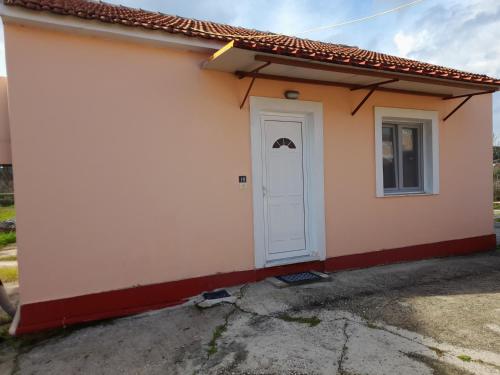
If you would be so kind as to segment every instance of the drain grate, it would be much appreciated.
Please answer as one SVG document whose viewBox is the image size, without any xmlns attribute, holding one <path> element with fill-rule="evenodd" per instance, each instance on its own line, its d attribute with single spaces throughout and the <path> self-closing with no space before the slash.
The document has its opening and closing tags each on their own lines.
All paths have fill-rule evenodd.
<svg viewBox="0 0 500 375">
<path fill-rule="evenodd" d="M 219 291 L 209 292 L 203 293 L 202 296 L 207 300 L 211 300 L 225 298 L 230 297 L 230 294 L 225 290 L 217 290 Z"/>
<path fill-rule="evenodd" d="M 297 273 L 293 274 L 278 276 L 276 278 L 288 284 L 299 284 L 320 281 L 324 278 L 314 273 L 310 272 L 300 272 L 302 273 Z"/>
</svg>

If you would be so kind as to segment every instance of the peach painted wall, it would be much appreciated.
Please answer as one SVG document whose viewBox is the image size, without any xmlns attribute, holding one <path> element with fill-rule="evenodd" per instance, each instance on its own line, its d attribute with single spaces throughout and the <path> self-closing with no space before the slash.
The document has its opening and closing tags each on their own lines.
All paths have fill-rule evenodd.
<svg viewBox="0 0 500 375">
<path fill-rule="evenodd" d="M 249 108 L 238 109 L 249 81 L 236 79 L 231 74 L 200 70 L 200 63 L 208 56 L 118 41 L 71 35 L 7 25 L 5 33 L 10 91 L 10 102 L 18 219 L 21 301 L 27 303 L 224 272 L 252 269 L 254 265 L 251 188 L 240 190 L 236 177 L 251 174 Z M 373 106 L 383 106 L 439 110 L 441 118 L 456 104 L 431 98 L 377 92 L 354 118 L 349 113 L 364 94 L 337 88 L 257 80 L 252 93 L 256 96 L 281 97 L 284 89 L 299 89 L 303 100 L 322 101 L 324 106 L 325 185 L 327 240 L 327 257 L 491 234 L 491 165 L 492 107 L 490 95 L 475 97 L 445 124 L 440 124 L 440 142 L 441 194 L 434 196 L 375 198 L 374 131 Z"/>
<path fill-rule="evenodd" d="M 0 77 L 0 164 L 12 164 L 11 149 L 10 139 L 9 118 L 8 112 L 7 89 L 7 77 Z"/>
</svg>

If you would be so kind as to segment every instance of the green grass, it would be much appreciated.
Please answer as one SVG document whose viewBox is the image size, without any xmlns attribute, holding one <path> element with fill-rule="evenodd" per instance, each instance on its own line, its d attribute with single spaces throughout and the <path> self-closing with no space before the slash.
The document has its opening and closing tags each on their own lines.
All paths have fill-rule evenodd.
<svg viewBox="0 0 500 375">
<path fill-rule="evenodd" d="M 15 208 L 14 206 L 11 206 L 7 207 L 0 207 L 0 222 L 8 220 L 14 218 L 16 214 Z"/>
<path fill-rule="evenodd" d="M 0 262 L 9 261 L 17 261 L 17 256 L 15 255 L 11 255 L 9 256 L 0 256 Z"/>
<path fill-rule="evenodd" d="M 434 347 L 429 347 L 429 349 L 433 350 L 439 358 L 443 357 L 445 355 L 445 351 L 442 350 L 438 348 Z"/>
<path fill-rule="evenodd" d="M 469 362 L 473 359 L 470 356 L 466 355 L 465 355 L 461 354 L 463 355 L 459 355 L 456 357 L 465 362 Z"/>
<path fill-rule="evenodd" d="M 500 202 L 494 202 L 493 205 L 493 209 L 496 210 L 500 210 Z"/>
<path fill-rule="evenodd" d="M 2 280 L 2 282 L 13 282 L 18 280 L 18 268 L 16 267 L 0 267 L 0 280 Z"/>
<path fill-rule="evenodd" d="M 223 324 L 216 327 L 213 333 L 213 335 L 211 341 L 209 342 L 209 346 L 207 351 L 209 356 L 214 355 L 217 351 L 217 341 L 227 329 L 227 325 Z"/>
<path fill-rule="evenodd" d="M 279 318 L 285 321 L 290 322 L 294 322 L 303 324 L 307 324 L 311 327 L 317 326 L 321 321 L 318 317 L 315 316 L 311 317 L 293 317 L 289 315 L 285 314 L 279 316 Z"/>
<path fill-rule="evenodd" d="M 16 242 L 16 232 L 1 232 L 0 235 L 0 249 L 8 245 Z"/>
</svg>

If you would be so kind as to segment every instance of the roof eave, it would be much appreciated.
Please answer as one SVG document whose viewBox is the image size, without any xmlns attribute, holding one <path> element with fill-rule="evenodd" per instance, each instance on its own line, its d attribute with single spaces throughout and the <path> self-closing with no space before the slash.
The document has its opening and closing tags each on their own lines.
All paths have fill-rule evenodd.
<svg viewBox="0 0 500 375">
<path fill-rule="evenodd" d="M 207 40 L 200 38 L 186 36 L 178 34 L 169 34 L 159 30 L 149 30 L 127 26 L 123 26 L 116 24 L 105 24 L 99 21 L 93 21 L 85 19 L 79 19 L 76 17 L 64 16 L 43 12 L 10 6 L 6 6 L 3 2 L 0 2 L 0 15 L 4 23 L 16 24 L 56 30 L 80 34 L 98 36 L 131 41 L 141 43 L 155 44 L 167 47 L 200 52 L 208 52 L 212 53 L 222 47 L 226 43 L 213 40 Z"/>
<path fill-rule="evenodd" d="M 433 77 L 428 76 L 396 71 L 390 71 L 378 68 L 361 67 L 351 64 L 343 64 L 339 62 L 327 62 L 300 57 L 290 56 L 286 54 L 273 54 L 263 51 L 260 54 L 265 55 L 269 58 L 260 60 L 261 61 L 274 61 L 274 63 L 280 60 L 296 61 L 295 65 L 300 65 L 317 69 L 335 70 L 339 72 L 346 72 L 354 74 L 365 75 L 387 79 L 397 78 L 409 81 L 437 84 L 445 86 L 489 91 L 491 90 L 496 91 L 500 90 L 500 84 L 486 84 L 481 82 L 477 82 L 451 79 L 447 78 Z M 243 43 L 236 43 L 232 47 L 253 50 Z M 294 63 L 289 64 L 294 66 Z"/>
</svg>

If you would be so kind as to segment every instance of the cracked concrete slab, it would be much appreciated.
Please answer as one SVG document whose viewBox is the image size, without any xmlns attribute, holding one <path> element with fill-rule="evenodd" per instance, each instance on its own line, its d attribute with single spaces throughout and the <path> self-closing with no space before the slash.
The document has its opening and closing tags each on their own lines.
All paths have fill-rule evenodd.
<svg viewBox="0 0 500 375">
<path fill-rule="evenodd" d="M 300 323 L 290 323 L 276 317 L 239 313 L 231 321 L 227 331 L 221 339 L 218 345 L 218 350 L 202 373 L 212 373 L 231 374 L 236 373 L 265 374 L 296 373 L 319 374 L 330 374 L 335 373 L 343 344 L 342 328 L 344 322 L 335 320 L 329 321 L 323 321 L 320 325 L 313 327 Z"/>
<path fill-rule="evenodd" d="M 183 374 L 192 373 L 203 361 L 206 351 L 207 343 L 212 335 L 213 327 L 223 322 L 224 316 L 232 308 L 226 305 L 211 309 L 202 310 L 192 306 L 161 311 L 118 320 L 78 330 L 65 336 L 51 338 L 46 342 L 37 345 L 25 353 L 19 355 L 17 362 L 18 374 L 149 374 Z"/>
<path fill-rule="evenodd" d="M 362 323 L 346 321 L 346 333 L 347 339 L 346 350 L 342 365 L 342 370 L 347 373 L 381 375 L 390 374 L 397 374 L 404 368 L 404 375 L 432 375 L 433 371 L 423 363 L 407 355 L 408 353 L 421 355 L 434 358 L 434 353 L 426 347 L 415 342 L 404 339 L 387 331 L 374 329 L 369 327 Z"/>
<path fill-rule="evenodd" d="M 0 344 L 0 361 L 6 373 L 31 374 L 117 374 L 263 374 L 337 374 L 346 375 L 419 374 L 500 375 L 500 335 L 498 331 L 500 312 L 500 252 L 467 257 L 439 259 L 331 274 L 331 281 L 279 289 L 266 282 L 231 288 L 231 293 L 237 297 L 236 304 L 225 304 L 202 310 L 192 304 L 97 324 L 92 326 L 62 331 L 52 337 L 32 342 L 22 338 Z"/>
</svg>

